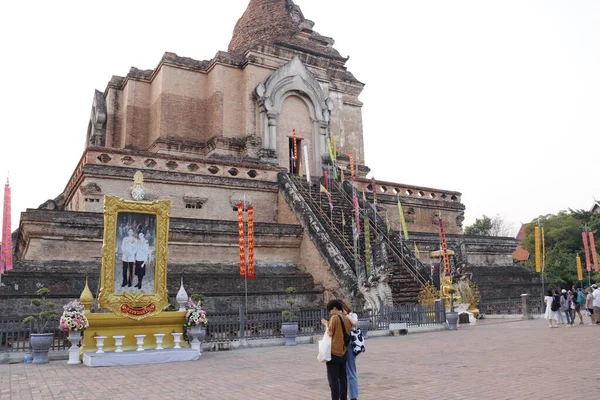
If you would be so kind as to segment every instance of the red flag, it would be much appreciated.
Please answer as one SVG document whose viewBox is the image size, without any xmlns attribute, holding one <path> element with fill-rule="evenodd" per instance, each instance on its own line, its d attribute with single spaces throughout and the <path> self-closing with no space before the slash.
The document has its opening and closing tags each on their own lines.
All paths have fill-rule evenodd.
<svg viewBox="0 0 600 400">
<path fill-rule="evenodd" d="M 599 272 L 599 269 L 597 259 L 597 254 L 595 246 L 593 232 L 589 232 L 589 238 L 592 255 L 594 267 L 595 272 Z"/>
<path fill-rule="evenodd" d="M 248 268 L 247 266 L 248 279 L 253 280 L 255 276 L 254 259 L 254 216 L 253 207 L 248 207 L 248 212 L 247 210 L 248 216 L 247 228 L 248 240 Z"/>
<path fill-rule="evenodd" d="M 586 232 L 582 232 L 582 236 L 584 247 L 585 254 L 586 260 L 586 269 L 589 273 L 591 270 L 590 256 L 587 238 Z"/>
<path fill-rule="evenodd" d="M 0 273 L 4 273 L 5 271 L 9 271 L 13 269 L 12 262 L 12 249 L 11 226 L 11 192 L 8 180 L 7 178 L 4 193 L 4 200 L 3 217 L 1 249 L 0 264 Z"/>
<path fill-rule="evenodd" d="M 245 278 L 246 274 L 246 268 L 245 249 L 245 245 L 244 241 L 245 235 L 244 231 L 243 208 L 243 204 L 239 202 L 238 207 L 238 222 L 239 244 L 240 266 L 240 276 Z"/>
</svg>

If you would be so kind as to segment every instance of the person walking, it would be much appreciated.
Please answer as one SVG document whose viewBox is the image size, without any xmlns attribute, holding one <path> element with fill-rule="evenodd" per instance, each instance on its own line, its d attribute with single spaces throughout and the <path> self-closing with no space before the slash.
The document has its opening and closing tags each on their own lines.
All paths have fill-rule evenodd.
<svg viewBox="0 0 600 400">
<path fill-rule="evenodd" d="M 571 306 L 571 299 L 566 289 L 562 289 L 561 292 L 560 302 L 562 311 L 564 311 L 565 315 L 566 315 L 567 327 L 571 327 L 573 324 L 573 318 Z"/>
<path fill-rule="evenodd" d="M 329 321 L 323 319 L 321 322 L 328 329 L 328 333 L 331 338 L 331 361 L 326 362 L 327 370 L 327 375 L 331 393 L 331 400 L 347 400 L 347 391 L 348 391 L 346 370 L 347 350 L 345 339 L 345 335 L 350 335 L 351 325 L 350 321 L 343 313 L 344 308 L 340 300 L 331 300 L 327 305 L 327 309 L 330 313 L 330 317 Z"/>
<path fill-rule="evenodd" d="M 358 400 L 358 379 L 356 369 L 356 355 L 352 345 L 348 347 L 347 352 L 346 369 L 348 384 L 348 388 L 349 396 L 351 400 Z M 344 313 L 348 318 L 352 326 L 353 331 L 358 325 L 358 318 L 357 314 L 352 312 L 348 304 L 344 301 L 341 302 L 344 308 Z"/>
<path fill-rule="evenodd" d="M 548 328 L 558 327 L 558 314 L 557 310 L 552 310 L 552 306 L 555 299 L 554 298 L 553 293 L 551 289 L 548 289 L 546 297 L 545 295 L 544 300 L 546 307 L 544 318 L 549 322 Z M 552 324 L 554 320 L 555 324 Z"/>
<path fill-rule="evenodd" d="M 557 316 L 558 324 L 564 324 L 565 322 L 565 315 L 562 309 L 561 300 L 561 295 L 558 289 L 557 288 L 554 292 L 553 296 L 555 301 L 559 303 L 559 307 L 557 311 Z"/>
<path fill-rule="evenodd" d="M 571 298 L 572 320 L 572 325 L 574 324 L 576 315 L 578 314 L 579 316 L 580 321 L 580 325 L 584 325 L 583 321 L 583 317 L 580 310 L 581 308 L 581 303 L 579 299 L 579 292 L 575 291 L 569 291 L 570 298 Z"/>
</svg>

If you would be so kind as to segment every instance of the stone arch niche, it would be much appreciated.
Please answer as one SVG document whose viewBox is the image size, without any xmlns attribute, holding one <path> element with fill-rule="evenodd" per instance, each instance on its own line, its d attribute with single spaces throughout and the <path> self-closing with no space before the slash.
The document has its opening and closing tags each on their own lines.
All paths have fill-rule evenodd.
<svg viewBox="0 0 600 400">
<path fill-rule="evenodd" d="M 279 129 L 280 125 L 289 128 L 282 120 L 289 112 L 302 119 L 298 114 L 302 108 L 299 100 L 305 103 L 310 132 L 299 132 L 299 136 L 305 139 L 305 144 L 309 145 L 309 161 L 311 174 L 321 176 L 322 156 L 327 154 L 325 138 L 327 134 L 330 117 L 333 106 L 332 100 L 326 96 L 318 82 L 296 56 L 291 61 L 278 69 L 263 82 L 258 85 L 254 92 L 255 98 L 260 111 L 259 128 L 263 141 L 263 147 L 273 151 L 278 157 L 279 166 L 287 167 L 288 159 L 288 148 L 286 139 L 292 132 L 285 132 Z"/>
</svg>

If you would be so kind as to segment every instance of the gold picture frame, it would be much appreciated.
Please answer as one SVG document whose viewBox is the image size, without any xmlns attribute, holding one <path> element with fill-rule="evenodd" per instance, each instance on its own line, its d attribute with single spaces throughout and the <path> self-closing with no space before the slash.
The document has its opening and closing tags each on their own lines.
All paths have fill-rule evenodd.
<svg viewBox="0 0 600 400">
<path fill-rule="evenodd" d="M 138 320 L 158 314 L 169 305 L 167 286 L 168 235 L 171 204 L 170 200 L 147 202 L 125 200 L 119 197 L 106 195 L 104 199 L 104 235 L 102 251 L 101 286 L 98 299 L 98 308 L 110 310 L 118 315 Z M 133 285 L 136 276 L 139 283 Z"/>
</svg>

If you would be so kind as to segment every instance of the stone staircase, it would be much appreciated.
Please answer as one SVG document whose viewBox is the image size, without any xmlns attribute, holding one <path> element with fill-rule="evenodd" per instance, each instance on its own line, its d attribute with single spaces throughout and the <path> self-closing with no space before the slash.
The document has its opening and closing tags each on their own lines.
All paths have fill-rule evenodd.
<svg viewBox="0 0 600 400">
<path fill-rule="evenodd" d="M 332 181 L 329 187 L 333 208 L 330 207 L 326 194 L 320 192 L 320 184 L 324 184 L 322 179 L 309 184 L 305 179 L 295 176 L 288 175 L 300 194 L 327 231 L 331 239 L 353 271 L 355 279 L 359 280 L 361 274 L 367 279 L 365 270 L 364 209 L 369 213 L 370 223 L 370 237 L 373 260 L 373 269 L 370 273 L 370 279 L 382 279 L 388 282 L 391 293 L 380 293 L 380 298 L 391 297 L 393 304 L 416 303 L 421 286 L 425 281 L 421 274 L 425 267 L 420 264 L 412 252 L 403 244 L 398 235 L 393 232 L 388 232 L 383 218 L 374 212 L 373 206 L 362 200 L 362 194 L 359 194 L 360 209 L 359 220 L 361 232 L 357 241 L 357 255 L 354 254 L 354 231 L 353 224 L 354 208 L 351 193 L 351 185 L 347 181 L 344 185 L 349 185 L 349 192 L 337 182 Z"/>
</svg>

